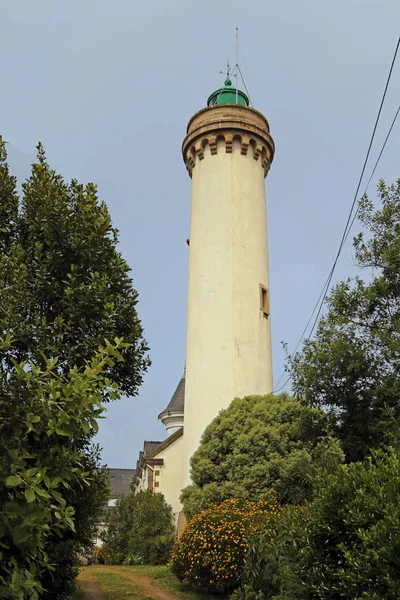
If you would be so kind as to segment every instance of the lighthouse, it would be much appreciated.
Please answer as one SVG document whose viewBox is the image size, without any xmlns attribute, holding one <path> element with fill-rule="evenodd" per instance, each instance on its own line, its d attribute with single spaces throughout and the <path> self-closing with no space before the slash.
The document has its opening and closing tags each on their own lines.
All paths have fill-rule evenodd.
<svg viewBox="0 0 400 600">
<path fill-rule="evenodd" d="M 233 86 L 229 76 L 223 87 L 209 96 L 206 107 L 198 112 L 190 119 L 182 148 L 184 162 L 192 182 L 191 213 L 189 247 L 189 271 L 184 419 L 184 432 L 182 442 L 183 467 L 182 488 L 190 483 L 189 459 L 198 448 L 203 432 L 220 411 L 227 408 L 235 397 L 271 393 L 273 386 L 272 376 L 271 323 L 265 179 L 274 156 L 274 144 L 267 119 L 258 111 L 250 107 L 247 95 Z"/>
<path fill-rule="evenodd" d="M 260 112 L 249 106 L 248 96 L 233 85 L 228 76 L 223 86 L 208 97 L 207 105 L 190 119 L 182 148 L 183 158 L 192 183 L 189 261 L 186 367 L 170 401 L 158 417 L 166 427 L 166 439 L 162 441 L 146 441 L 139 455 L 133 489 L 136 493 L 146 488 L 163 495 L 174 511 L 178 533 L 182 528 L 185 520 L 180 499 L 181 490 L 190 484 L 190 459 L 198 448 L 204 431 L 221 410 L 228 408 L 234 398 L 250 395 L 265 395 L 272 391 L 271 319 L 268 256 L 265 180 L 274 156 L 274 144 L 267 119 Z"/>
</svg>

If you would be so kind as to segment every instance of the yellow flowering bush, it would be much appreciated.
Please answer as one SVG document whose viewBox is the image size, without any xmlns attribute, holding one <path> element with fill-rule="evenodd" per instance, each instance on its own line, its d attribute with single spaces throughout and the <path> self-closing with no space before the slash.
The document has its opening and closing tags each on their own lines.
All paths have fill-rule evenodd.
<svg viewBox="0 0 400 600">
<path fill-rule="evenodd" d="M 93 555 L 93 563 L 96 564 L 108 564 L 110 557 L 110 555 L 105 551 L 104 546 L 97 546 L 94 548 Z"/>
<path fill-rule="evenodd" d="M 248 544 L 248 536 L 253 534 L 262 526 L 264 531 L 268 531 L 268 526 L 283 509 L 276 500 L 275 495 L 271 494 L 255 503 L 240 499 L 230 499 L 197 514 L 189 521 L 174 547 L 171 557 L 172 570 L 178 578 L 198 585 L 208 592 L 217 593 L 226 593 L 239 586 L 241 573 Z"/>
</svg>

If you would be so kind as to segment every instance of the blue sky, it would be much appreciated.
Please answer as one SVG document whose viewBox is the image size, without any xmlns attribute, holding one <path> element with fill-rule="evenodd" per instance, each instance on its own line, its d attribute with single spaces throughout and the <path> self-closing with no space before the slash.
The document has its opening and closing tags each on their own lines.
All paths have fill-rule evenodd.
<svg viewBox="0 0 400 600">
<path fill-rule="evenodd" d="M 120 249 L 131 266 L 134 283 L 140 294 L 139 311 L 151 349 L 152 365 L 138 396 L 112 404 L 97 436 L 106 462 L 113 467 L 133 467 L 144 439 L 163 439 L 166 432 L 156 417 L 169 400 L 182 374 L 185 354 L 188 248 L 191 185 L 181 157 L 181 145 L 189 118 L 205 105 L 208 95 L 221 84 L 228 53 L 233 63 L 235 27 L 239 26 L 242 70 L 255 107 L 267 116 L 276 146 L 275 158 L 266 182 L 270 262 L 274 369 L 276 382 L 285 364 L 281 341 L 294 349 L 330 269 L 350 207 L 399 32 L 400 10 L 399 0 L 301 0 L 217 0 L 156 0 L 146 3 L 129 0 L 17 0 L 4 0 L 0 3 L 1 87 L 0 132 L 9 143 L 10 163 L 20 179 L 27 175 L 38 139 L 44 143 L 50 164 L 67 178 L 96 182 L 120 233 Z M 376 181 L 381 177 L 391 182 L 400 176 L 399 152 L 400 126 L 398 122 L 369 191 L 374 198 Z M 372 155 L 374 162 L 400 99 L 400 66 L 397 62 Z M 345 278 L 355 273 L 351 243 L 346 244 L 334 280 Z"/>
</svg>

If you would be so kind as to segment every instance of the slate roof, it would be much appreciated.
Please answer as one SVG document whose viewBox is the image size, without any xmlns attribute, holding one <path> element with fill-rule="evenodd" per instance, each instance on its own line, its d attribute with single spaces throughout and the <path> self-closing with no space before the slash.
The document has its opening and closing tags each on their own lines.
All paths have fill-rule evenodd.
<svg viewBox="0 0 400 600">
<path fill-rule="evenodd" d="M 177 412 L 184 412 L 185 398 L 185 373 L 186 369 L 184 369 L 184 373 L 167 407 L 159 414 L 158 419 L 162 415 L 166 413 Z"/>
<path fill-rule="evenodd" d="M 134 486 L 139 482 L 142 473 L 142 469 L 146 467 L 146 462 L 157 458 L 158 454 L 177 440 L 183 435 L 183 427 L 181 427 L 171 435 L 165 440 L 156 446 L 151 453 L 144 455 L 142 451 L 140 452 L 139 459 L 137 462 L 136 479 Z M 159 459 L 163 462 L 163 458 Z"/>
<path fill-rule="evenodd" d="M 145 457 L 144 460 L 149 459 L 156 458 L 159 453 L 169 446 L 183 435 L 183 431 L 184 429 L 185 428 L 181 427 L 171 435 L 165 440 L 150 454 Z"/>
<path fill-rule="evenodd" d="M 162 442 L 158 441 L 145 441 L 143 451 L 145 456 L 150 453 L 158 447 Z"/>
<path fill-rule="evenodd" d="M 136 469 L 132 470 L 136 472 L 134 476 L 140 476 L 141 471 L 143 464 L 143 459 L 149 454 L 153 452 L 164 442 L 161 441 L 144 441 L 143 450 L 140 451 L 138 459 L 136 463 Z"/>
<path fill-rule="evenodd" d="M 123 495 L 127 495 L 131 493 L 131 484 L 135 477 L 136 473 L 136 469 L 129 469 L 107 468 L 111 488 L 110 498 L 119 498 Z"/>
</svg>

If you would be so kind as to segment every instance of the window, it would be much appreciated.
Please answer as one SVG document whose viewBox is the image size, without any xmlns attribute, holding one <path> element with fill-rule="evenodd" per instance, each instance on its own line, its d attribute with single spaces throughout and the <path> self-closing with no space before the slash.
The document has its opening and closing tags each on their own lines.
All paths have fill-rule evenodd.
<svg viewBox="0 0 400 600">
<path fill-rule="evenodd" d="M 267 288 L 262 284 L 260 284 L 260 309 L 263 313 L 264 318 L 268 318 L 270 313 L 269 300 L 269 296 Z"/>
<path fill-rule="evenodd" d="M 267 292 L 265 288 L 262 288 L 261 292 L 262 294 L 262 299 L 261 301 L 262 305 L 262 309 L 265 310 L 267 301 Z"/>
</svg>

